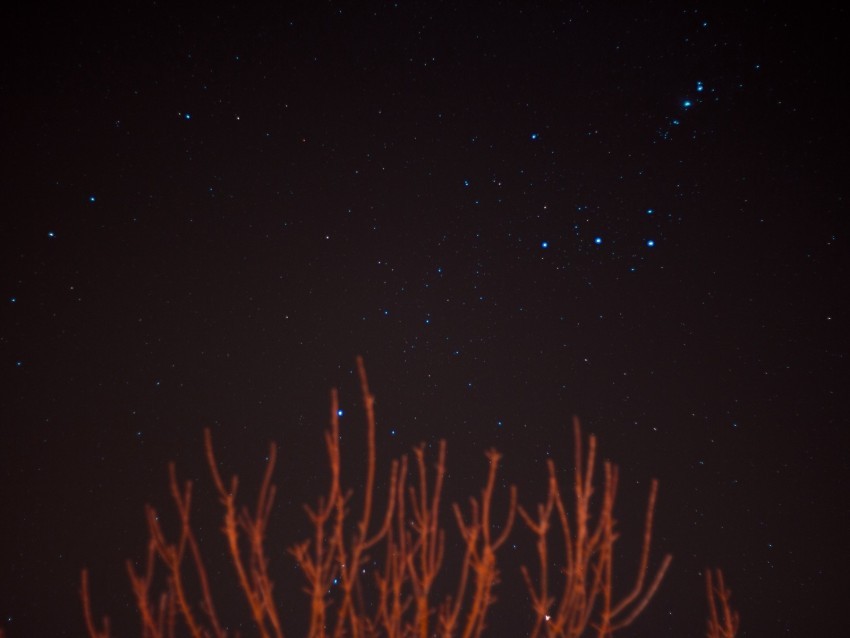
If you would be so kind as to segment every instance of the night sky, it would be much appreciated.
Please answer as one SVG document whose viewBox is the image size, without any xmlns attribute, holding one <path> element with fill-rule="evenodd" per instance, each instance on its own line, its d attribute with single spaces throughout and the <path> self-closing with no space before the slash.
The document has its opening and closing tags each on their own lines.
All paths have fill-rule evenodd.
<svg viewBox="0 0 850 638">
<path fill-rule="evenodd" d="M 705 629 L 704 569 L 722 567 L 746 636 L 824 634 L 842 614 L 846 539 L 848 338 L 846 197 L 847 135 L 844 11 L 786 11 L 763 1 L 728 11 L 697 3 L 493 3 L 477 11 L 449 2 L 316 3 L 178 10 L 159 3 L 65 8 L 23 3 L 2 15 L 2 302 L 0 320 L 2 517 L 0 623 L 9 636 L 79 636 L 84 630 L 78 596 L 80 568 L 90 569 L 95 612 L 110 615 L 116 636 L 139 631 L 123 561 L 145 555 L 145 502 L 173 521 L 166 463 L 197 483 L 194 517 L 223 592 L 233 573 L 219 546 L 220 513 L 203 456 L 203 427 L 210 427 L 226 474 L 240 473 L 246 497 L 259 482 L 270 439 L 282 445 L 269 550 L 288 635 L 299 635 L 305 607 L 300 573 L 285 549 L 311 532 L 300 503 L 314 502 L 328 481 L 323 442 L 330 388 L 340 387 L 346 484 L 362 485 L 364 425 L 354 357 L 363 355 L 377 401 L 379 476 L 414 444 L 448 439 L 447 503 L 478 494 L 486 477 L 489 446 L 506 454 L 495 508 L 504 511 L 508 483 L 517 483 L 520 503 L 532 508 L 546 490 L 546 460 L 554 457 L 566 480 L 572 463 L 571 417 L 577 415 L 621 473 L 618 513 L 623 588 L 632 584 L 649 481 L 660 480 L 652 561 L 672 552 L 672 566 L 650 607 L 625 636 L 700 636 Z M 534 561 L 534 538 L 520 521 L 506 550 L 491 636 L 523 636 L 532 623 L 517 565 Z M 460 549 L 449 518 L 450 557 Z M 236 600 L 232 617 L 249 617 Z"/>
</svg>

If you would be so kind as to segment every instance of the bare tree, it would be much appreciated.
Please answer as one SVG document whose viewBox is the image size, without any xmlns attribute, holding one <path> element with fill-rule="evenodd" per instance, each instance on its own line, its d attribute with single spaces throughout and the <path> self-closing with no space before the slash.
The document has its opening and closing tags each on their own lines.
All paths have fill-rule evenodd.
<svg viewBox="0 0 850 638">
<path fill-rule="evenodd" d="M 648 500 L 641 555 L 632 590 L 616 601 L 613 592 L 615 521 L 613 515 L 618 475 L 616 466 L 605 462 L 601 503 L 595 516 L 591 510 L 596 441 L 592 435 L 584 452 L 579 422 L 575 421 L 574 511 L 569 514 L 551 460 L 548 465 L 549 487 L 546 502 L 538 505 L 535 517 L 517 505 L 516 487 L 508 489 L 503 523 L 494 523 L 493 507 L 501 455 L 493 449 L 485 453 L 490 471 L 478 497 L 470 497 L 467 509 L 455 503 L 451 508 L 462 544 L 462 557 L 453 574 L 445 571 L 446 532 L 440 525 L 443 483 L 446 475 L 446 442 L 441 441 L 431 470 L 423 444 L 414 448 L 412 464 L 406 455 L 390 463 L 380 509 L 375 507 L 378 465 L 374 403 L 361 357 L 357 363 L 366 420 L 366 462 L 363 486 L 359 493 L 343 487 L 337 391 L 330 396 L 330 428 L 324 434 L 329 470 L 328 488 L 313 506 L 303 506 L 312 529 L 311 535 L 288 549 L 305 581 L 304 589 L 310 601 L 307 638 L 431 638 L 476 638 L 484 634 L 500 576 L 497 556 L 512 531 L 516 511 L 537 537 L 537 569 L 521 568 L 536 618 L 530 636 L 576 638 L 588 630 L 600 638 L 607 638 L 634 621 L 655 593 L 672 559 L 667 555 L 648 582 L 650 550 L 657 483 L 653 481 Z M 146 508 L 149 542 L 141 570 L 127 560 L 127 569 L 139 614 L 141 634 L 144 638 L 168 638 L 185 635 L 195 638 L 224 638 L 230 634 L 219 620 L 200 545 L 191 525 L 192 481 L 179 482 L 174 464 L 169 465 L 169 486 L 180 523 L 175 541 L 167 539 L 154 508 Z M 272 481 L 278 448 L 271 443 L 265 472 L 253 509 L 237 503 L 238 476 L 223 480 L 209 430 L 204 431 L 206 460 L 223 510 L 222 530 L 238 586 L 246 600 L 257 635 L 266 638 L 283 638 L 282 600 L 275 594 L 266 545 L 269 520 L 277 490 Z M 716 588 L 708 573 L 709 638 L 731 638 L 737 629 L 737 617 L 728 606 L 729 595 L 718 570 Z M 109 638 L 111 626 L 105 617 L 98 626 L 93 619 L 87 570 L 82 571 L 80 592 L 86 628 L 90 638 Z M 549 536 L 559 525 L 565 560 L 557 578 L 550 574 Z M 164 587 L 155 592 L 155 573 L 164 573 Z M 355 500 L 359 504 L 356 518 L 351 511 Z"/>
</svg>

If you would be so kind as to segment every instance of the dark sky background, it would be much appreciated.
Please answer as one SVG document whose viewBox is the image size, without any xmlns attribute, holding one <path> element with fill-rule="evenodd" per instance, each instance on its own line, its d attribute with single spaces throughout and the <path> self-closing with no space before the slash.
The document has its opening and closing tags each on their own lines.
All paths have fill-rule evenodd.
<svg viewBox="0 0 850 638">
<path fill-rule="evenodd" d="M 111 615 L 116 636 L 138 631 L 123 560 L 145 554 L 145 502 L 171 516 L 166 462 L 198 482 L 195 520 L 219 566 L 216 587 L 231 577 L 217 541 L 220 515 L 203 459 L 202 429 L 210 426 L 225 466 L 244 478 L 246 495 L 259 480 L 269 439 L 281 443 L 280 490 L 269 543 L 289 635 L 299 635 L 305 605 L 299 573 L 284 549 L 310 532 L 300 503 L 315 500 L 326 481 L 323 444 L 330 387 L 341 387 L 349 485 L 357 485 L 363 427 L 354 356 L 363 354 L 377 401 L 380 469 L 419 441 L 448 440 L 447 502 L 477 493 L 486 476 L 485 448 L 504 451 L 504 483 L 515 482 L 526 507 L 542 498 L 549 456 L 566 472 L 572 464 L 571 416 L 599 437 L 600 454 L 620 465 L 621 583 L 631 584 L 649 480 L 660 479 L 653 562 L 672 551 L 672 568 L 645 615 L 624 636 L 699 636 L 705 631 L 704 568 L 723 567 L 746 636 L 825 634 L 841 615 L 846 557 L 848 322 L 846 205 L 847 135 L 844 11 L 784 10 L 764 1 L 721 11 L 703 3 L 495 3 L 476 11 L 448 2 L 315 3 L 176 10 L 160 3 L 53 9 L 28 2 L 2 11 L 2 302 L 0 320 L 2 517 L 0 623 L 9 636 L 80 636 L 79 570 L 91 569 L 95 611 Z M 534 560 L 533 537 L 520 523 L 505 554 L 492 635 L 523 636 L 530 624 L 517 564 Z"/>
</svg>

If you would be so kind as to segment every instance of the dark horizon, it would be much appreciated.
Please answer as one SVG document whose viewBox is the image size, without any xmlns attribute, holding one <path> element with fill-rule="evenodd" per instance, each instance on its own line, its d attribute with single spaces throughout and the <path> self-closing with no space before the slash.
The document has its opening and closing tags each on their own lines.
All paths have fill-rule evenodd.
<svg viewBox="0 0 850 638">
<path fill-rule="evenodd" d="M 449 504 L 478 494 L 487 475 L 486 449 L 503 453 L 503 483 L 517 483 L 520 503 L 529 509 L 545 495 L 547 458 L 568 478 L 573 459 L 572 416 L 598 438 L 599 456 L 620 466 L 621 587 L 632 583 L 650 480 L 659 481 L 650 569 L 669 551 L 674 562 L 647 610 L 622 636 L 705 634 L 704 569 L 721 567 L 742 620 L 739 636 L 823 634 L 832 629 L 844 566 L 838 536 L 845 521 L 847 344 L 846 160 L 845 82 L 838 73 L 846 11 L 795 11 L 766 4 L 725 10 L 660 3 L 636 7 L 504 3 L 484 10 L 430 3 L 367 3 L 352 9 L 342 5 L 186 10 L 150 5 L 97 9 L 3 8 L 4 214 L 0 220 L 2 242 L 3 500 L 0 624 L 6 636 L 85 634 L 78 594 L 80 569 L 89 568 L 95 615 L 110 615 L 116 637 L 139 631 L 123 561 L 144 557 L 146 502 L 174 521 L 168 490 L 168 461 L 196 485 L 195 517 L 213 556 L 220 555 L 220 513 L 203 454 L 203 428 L 210 428 L 226 474 L 239 474 L 247 496 L 258 485 L 269 440 L 281 445 L 269 547 L 286 615 L 302 615 L 301 577 L 285 550 L 310 531 L 301 503 L 313 503 L 328 480 L 323 442 L 330 388 L 340 388 L 345 479 L 359 487 L 363 425 L 354 357 L 363 355 L 376 402 L 379 475 L 416 444 L 447 440 L 446 529 L 453 536 Z M 493 613 L 491 635 L 524 635 L 528 599 L 517 566 L 533 559 L 533 538 L 518 521 Z M 224 594 L 233 583 L 224 561 L 215 582 Z"/>
</svg>

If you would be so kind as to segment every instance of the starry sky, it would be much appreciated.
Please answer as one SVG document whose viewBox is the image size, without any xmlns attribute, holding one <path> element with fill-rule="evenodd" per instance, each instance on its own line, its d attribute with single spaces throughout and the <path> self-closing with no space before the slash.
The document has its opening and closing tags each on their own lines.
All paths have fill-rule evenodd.
<svg viewBox="0 0 850 638">
<path fill-rule="evenodd" d="M 653 603 L 628 635 L 701 636 L 705 624 L 704 569 L 721 566 L 742 616 L 742 635 L 816 635 L 829 629 L 841 600 L 834 583 L 845 568 L 846 488 L 848 340 L 846 196 L 847 82 L 841 66 L 844 10 L 785 10 L 763 1 L 723 11 L 709 3 L 490 3 L 482 11 L 447 2 L 321 2 L 176 10 L 161 2 L 76 6 L 54 12 L 46 5 L 3 8 L 2 118 L 3 198 L 0 326 L 2 519 L 0 621 L 8 635 L 83 635 L 77 592 L 80 568 L 91 569 L 95 611 L 110 614 L 117 635 L 137 631 L 123 561 L 145 554 L 145 502 L 170 515 L 166 462 L 197 483 L 196 519 L 201 536 L 214 543 L 221 522 L 203 456 L 202 429 L 211 427 L 223 464 L 256 486 L 270 439 L 281 443 L 272 559 L 292 636 L 303 621 L 299 574 L 284 549 L 310 532 L 300 504 L 314 501 L 326 478 L 323 443 L 330 387 L 340 387 L 350 486 L 362 464 L 362 420 L 354 357 L 364 356 L 377 408 L 380 469 L 418 443 L 448 439 L 447 501 L 476 495 L 486 476 L 485 448 L 505 453 L 500 486 L 517 483 L 520 503 L 532 507 L 544 494 L 548 457 L 566 472 L 572 463 L 571 417 L 599 437 L 600 455 L 619 464 L 623 581 L 631 583 L 649 480 L 660 480 L 652 560 L 672 552 L 673 564 Z M 533 560 L 533 536 L 518 524 L 506 555 L 494 621 L 523 636 L 526 595 L 515 565 Z"/>
</svg>

